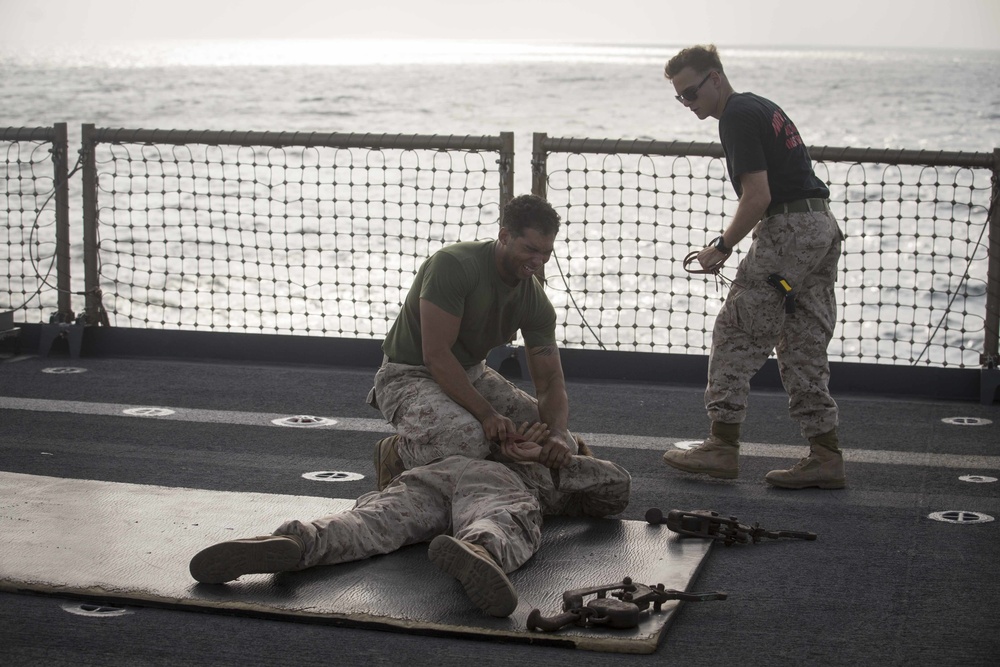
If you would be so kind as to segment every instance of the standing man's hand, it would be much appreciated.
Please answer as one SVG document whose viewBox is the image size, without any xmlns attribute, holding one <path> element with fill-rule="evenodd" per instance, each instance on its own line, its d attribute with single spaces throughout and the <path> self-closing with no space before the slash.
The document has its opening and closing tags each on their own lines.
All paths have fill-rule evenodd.
<svg viewBox="0 0 1000 667">
<path fill-rule="evenodd" d="M 717 270 L 722 267 L 731 255 L 731 253 L 723 253 L 713 244 L 706 247 L 697 254 L 697 259 L 704 270 L 709 271 Z"/>
</svg>

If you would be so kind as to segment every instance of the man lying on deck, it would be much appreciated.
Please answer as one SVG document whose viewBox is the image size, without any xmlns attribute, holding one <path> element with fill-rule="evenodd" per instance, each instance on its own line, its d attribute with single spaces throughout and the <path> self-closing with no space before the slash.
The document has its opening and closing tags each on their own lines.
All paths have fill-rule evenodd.
<svg viewBox="0 0 1000 667">
<path fill-rule="evenodd" d="M 407 470 L 394 478 L 385 489 L 361 495 L 352 509 L 310 521 L 287 520 L 272 535 L 222 542 L 198 552 L 189 563 L 192 577 L 201 583 L 216 584 L 231 581 L 245 574 L 282 572 L 359 560 L 430 540 L 428 556 L 437 567 L 458 580 L 476 607 L 494 617 L 508 617 L 517 607 L 518 596 L 507 576 L 531 558 L 541 544 L 542 515 L 590 516 L 601 517 L 622 512 L 628 504 L 631 476 L 619 465 L 590 456 L 572 455 L 558 468 L 540 465 L 549 431 L 545 424 L 524 425 L 505 439 L 494 460 L 452 456 Z"/>
</svg>

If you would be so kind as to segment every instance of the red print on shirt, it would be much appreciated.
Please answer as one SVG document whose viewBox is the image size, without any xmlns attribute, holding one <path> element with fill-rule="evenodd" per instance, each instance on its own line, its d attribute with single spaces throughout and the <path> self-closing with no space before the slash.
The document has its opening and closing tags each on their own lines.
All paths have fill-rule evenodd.
<svg viewBox="0 0 1000 667">
<path fill-rule="evenodd" d="M 794 124 L 784 116 L 779 110 L 775 110 L 772 117 L 772 125 L 776 137 L 783 133 L 785 136 L 785 142 L 786 148 L 790 150 L 798 146 L 804 144 Z"/>
</svg>

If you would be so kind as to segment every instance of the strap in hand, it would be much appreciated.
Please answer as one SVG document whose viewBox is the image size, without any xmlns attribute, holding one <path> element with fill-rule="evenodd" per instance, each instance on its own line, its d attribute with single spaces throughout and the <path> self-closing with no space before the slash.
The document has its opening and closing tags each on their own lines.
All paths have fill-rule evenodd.
<svg viewBox="0 0 1000 667">
<path fill-rule="evenodd" d="M 684 259 L 682 265 L 685 270 L 689 273 L 696 274 L 718 274 L 721 269 L 732 253 L 732 249 L 721 244 L 722 236 L 718 236 L 709 245 L 724 253 L 722 259 L 707 267 L 704 267 L 697 263 L 697 258 L 702 250 L 696 250 L 689 253 Z M 720 248 L 720 244 L 724 249 Z"/>
</svg>

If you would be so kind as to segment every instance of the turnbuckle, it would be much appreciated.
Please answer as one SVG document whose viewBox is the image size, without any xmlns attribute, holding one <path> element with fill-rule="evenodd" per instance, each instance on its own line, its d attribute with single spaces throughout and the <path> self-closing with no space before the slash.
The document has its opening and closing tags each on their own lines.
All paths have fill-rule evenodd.
<svg viewBox="0 0 1000 667">
<path fill-rule="evenodd" d="M 657 508 L 651 508 L 646 513 L 645 518 L 648 523 L 655 525 L 665 523 L 670 530 L 682 535 L 719 540 L 728 546 L 737 543 L 759 542 L 764 538 L 792 538 L 808 540 L 817 540 L 817 535 L 811 532 L 782 530 L 770 531 L 763 528 L 756 522 L 751 525 L 740 524 L 736 517 L 724 518 L 717 512 L 709 510 L 696 510 L 692 511 L 670 510 L 665 519 L 661 510 Z"/>
<path fill-rule="evenodd" d="M 647 610 L 652 603 L 653 611 L 660 612 L 663 602 L 670 600 L 695 601 L 724 600 L 728 594 L 720 592 L 691 593 L 665 588 L 662 583 L 651 586 L 633 583 L 631 577 L 625 577 L 621 583 L 568 590 L 563 593 L 563 613 L 549 617 L 543 616 L 538 608 L 531 611 L 527 620 L 527 628 L 532 631 L 556 631 L 573 624 L 582 627 L 603 627 L 617 629 L 637 628 L 640 620 L 641 612 Z M 584 604 L 584 596 L 597 595 L 594 599 Z"/>
</svg>

